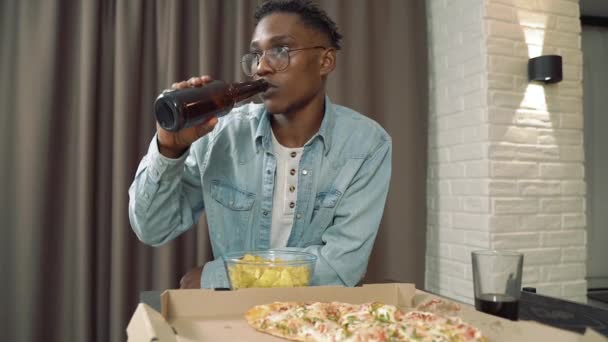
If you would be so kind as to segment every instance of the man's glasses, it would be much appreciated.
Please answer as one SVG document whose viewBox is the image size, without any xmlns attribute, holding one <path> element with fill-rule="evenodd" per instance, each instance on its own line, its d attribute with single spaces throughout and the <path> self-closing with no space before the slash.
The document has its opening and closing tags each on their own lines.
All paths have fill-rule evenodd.
<svg viewBox="0 0 608 342">
<path fill-rule="evenodd" d="M 292 49 L 285 46 L 281 46 L 279 47 L 275 47 L 259 52 L 248 53 L 243 56 L 241 61 L 243 72 L 248 76 L 252 76 L 257 73 L 260 61 L 262 57 L 266 58 L 267 63 L 276 73 L 284 70 L 290 65 L 290 53 L 296 51 L 314 49 L 327 49 L 323 46 L 318 46 L 299 48 Z"/>
</svg>

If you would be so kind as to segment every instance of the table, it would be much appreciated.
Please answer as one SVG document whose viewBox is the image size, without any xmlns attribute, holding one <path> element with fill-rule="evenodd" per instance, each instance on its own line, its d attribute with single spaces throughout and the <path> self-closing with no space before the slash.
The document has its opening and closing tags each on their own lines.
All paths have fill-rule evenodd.
<svg viewBox="0 0 608 342">
<path fill-rule="evenodd" d="M 521 291 L 519 320 L 530 320 L 562 329 L 582 333 L 589 327 L 608 337 L 608 310 L 592 306 L 551 297 L 525 291 Z"/>
<path fill-rule="evenodd" d="M 579 333 L 583 333 L 587 327 L 592 328 L 603 335 L 608 337 L 608 310 L 603 309 L 579 303 L 567 301 L 522 290 L 519 307 L 519 319 L 535 321 L 550 326 Z M 160 295 L 163 291 L 144 291 L 140 293 L 140 302 L 146 304 L 160 312 Z"/>
</svg>

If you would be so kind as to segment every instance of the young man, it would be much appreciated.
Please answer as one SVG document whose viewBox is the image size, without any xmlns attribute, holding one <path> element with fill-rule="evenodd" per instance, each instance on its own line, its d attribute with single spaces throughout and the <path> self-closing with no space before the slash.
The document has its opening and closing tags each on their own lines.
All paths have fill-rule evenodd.
<svg viewBox="0 0 608 342">
<path fill-rule="evenodd" d="M 229 287 L 222 256 L 230 252 L 251 250 L 288 249 L 314 253 L 318 258 L 312 281 L 313 285 L 337 284 L 354 287 L 364 275 L 382 214 L 388 190 L 391 171 L 391 138 L 377 123 L 347 108 L 332 104 L 325 94 L 326 77 L 334 70 L 341 37 L 334 22 L 320 9 L 308 1 L 266 1 L 255 11 L 256 26 L 251 43 L 251 52 L 243 57 L 243 71 L 255 79 L 263 78 L 272 86 L 262 94 L 263 104 L 249 104 L 239 107 L 220 119 L 214 118 L 198 126 L 172 133 L 159 127 L 146 155 L 141 162 L 130 190 L 129 216 L 133 229 L 142 242 L 156 246 L 171 240 L 191 227 L 205 211 L 215 259 L 182 279 L 182 287 L 195 287 L 214 288 Z M 174 88 L 202 86 L 211 79 L 204 76 L 173 84 Z"/>
</svg>

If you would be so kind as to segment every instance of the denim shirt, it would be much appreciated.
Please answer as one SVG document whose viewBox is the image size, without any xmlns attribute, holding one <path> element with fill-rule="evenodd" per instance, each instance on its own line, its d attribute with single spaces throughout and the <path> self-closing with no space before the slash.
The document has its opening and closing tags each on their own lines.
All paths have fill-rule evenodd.
<svg viewBox="0 0 608 342">
<path fill-rule="evenodd" d="M 214 259 L 203 266 L 201 286 L 205 288 L 230 287 L 222 257 L 228 252 L 269 249 L 276 164 L 273 152 L 269 115 L 260 103 L 240 106 L 220 119 L 214 130 L 192 144 L 188 151 L 179 159 L 169 159 L 159 153 L 156 137 L 152 140 L 147 155 L 143 157 L 129 191 L 129 217 L 133 230 L 142 242 L 155 246 L 161 245 L 177 237 L 196 223 L 202 212 L 206 213 Z M 333 104 L 326 98 L 324 115 L 319 131 L 305 144 L 299 166 L 298 191 L 293 225 L 286 249 L 313 253 L 318 257 L 312 279 L 312 285 L 339 285 L 354 286 L 363 278 L 382 215 L 388 190 L 391 172 L 391 138 L 376 122 L 350 109 Z"/>
</svg>

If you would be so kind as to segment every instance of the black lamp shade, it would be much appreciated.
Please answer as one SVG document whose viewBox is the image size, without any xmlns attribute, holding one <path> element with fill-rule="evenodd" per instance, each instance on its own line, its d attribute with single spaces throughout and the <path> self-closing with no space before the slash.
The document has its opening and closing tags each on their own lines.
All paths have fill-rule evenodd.
<svg viewBox="0 0 608 342">
<path fill-rule="evenodd" d="M 528 66 L 528 77 L 529 81 L 537 81 L 545 83 L 556 83 L 561 81 L 563 77 L 562 70 L 562 57 L 558 55 L 545 55 L 529 59 Z"/>
</svg>

